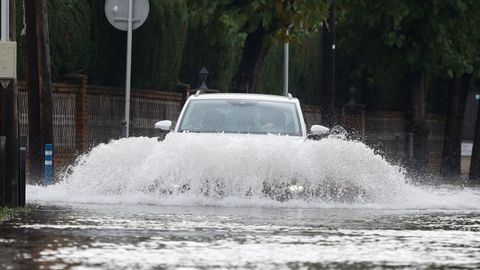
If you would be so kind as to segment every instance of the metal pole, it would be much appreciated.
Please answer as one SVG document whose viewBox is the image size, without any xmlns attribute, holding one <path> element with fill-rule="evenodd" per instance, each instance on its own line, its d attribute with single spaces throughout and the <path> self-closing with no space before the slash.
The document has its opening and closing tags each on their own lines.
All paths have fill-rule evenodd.
<svg viewBox="0 0 480 270">
<path fill-rule="evenodd" d="M 125 132 L 125 137 L 129 138 L 130 115 L 130 98 L 131 76 L 131 62 L 132 42 L 132 38 L 133 4 L 133 0 L 129 0 L 128 18 L 127 41 L 127 53 L 126 76 L 126 83 L 125 106 L 125 125 L 126 123 Z"/>
<path fill-rule="evenodd" d="M 284 96 L 288 96 L 289 90 L 289 42 L 285 42 L 284 47 L 284 92 Z M 288 28 L 286 33 L 288 37 L 289 31 L 289 29 Z"/>
<path fill-rule="evenodd" d="M 8 41 L 9 39 L 9 0 L 1 0 L 1 41 Z"/>
</svg>

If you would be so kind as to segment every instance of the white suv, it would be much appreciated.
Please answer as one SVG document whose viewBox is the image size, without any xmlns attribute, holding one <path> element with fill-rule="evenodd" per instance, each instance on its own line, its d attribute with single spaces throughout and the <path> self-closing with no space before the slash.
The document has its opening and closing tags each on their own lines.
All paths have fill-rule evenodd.
<svg viewBox="0 0 480 270">
<path fill-rule="evenodd" d="M 204 94 L 199 90 L 196 94 L 189 97 L 182 110 L 173 132 L 192 133 L 222 133 L 245 134 L 271 134 L 293 136 L 307 138 L 307 132 L 299 101 L 290 95 L 288 97 L 272 95 L 252 94 L 228 94 L 224 93 Z M 168 133 L 172 127 L 172 121 L 168 120 L 164 120 L 156 123 L 154 127 Z M 312 135 L 321 136 L 328 133 L 328 128 L 318 125 L 313 125 L 311 128 Z"/>
</svg>

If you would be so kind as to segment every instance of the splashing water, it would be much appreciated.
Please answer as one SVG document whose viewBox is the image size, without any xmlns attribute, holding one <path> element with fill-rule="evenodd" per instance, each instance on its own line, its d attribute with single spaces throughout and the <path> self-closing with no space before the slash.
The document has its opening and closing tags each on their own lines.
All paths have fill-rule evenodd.
<svg viewBox="0 0 480 270">
<path fill-rule="evenodd" d="M 87 154 L 78 158 L 76 164 L 65 172 L 60 183 L 49 187 L 27 186 L 28 201 L 92 203 L 131 203 L 184 205 L 257 206 L 316 207 L 404 208 L 480 209 L 480 193 L 475 189 L 463 189 L 418 187 L 408 183 L 402 169 L 389 163 L 361 142 L 330 138 L 314 141 L 282 136 L 233 136 L 222 134 L 169 134 L 163 143 L 153 138 L 140 137 L 116 140 L 96 147 Z M 297 192 L 292 193 L 292 186 Z"/>
</svg>

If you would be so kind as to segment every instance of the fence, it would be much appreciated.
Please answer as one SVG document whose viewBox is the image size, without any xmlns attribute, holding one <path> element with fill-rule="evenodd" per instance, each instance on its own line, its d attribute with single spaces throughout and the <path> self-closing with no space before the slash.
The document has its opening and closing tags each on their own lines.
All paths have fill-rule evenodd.
<svg viewBox="0 0 480 270">
<path fill-rule="evenodd" d="M 76 156 L 101 143 L 105 143 L 113 139 L 119 139 L 122 135 L 122 122 L 124 115 L 124 98 L 123 89 L 91 85 L 86 85 L 86 78 L 80 76 L 71 78 L 71 83 L 53 83 L 53 113 L 54 155 L 55 164 L 57 171 L 72 163 Z M 184 99 L 182 94 L 165 92 L 132 89 L 131 104 L 131 135 L 136 136 L 155 136 L 154 123 L 162 119 L 176 119 L 180 112 Z M 28 105 L 26 83 L 19 83 L 19 111 L 20 135 L 28 135 Z"/>
<path fill-rule="evenodd" d="M 405 112 L 398 112 L 379 111 L 375 112 L 366 112 L 365 119 L 365 125 L 366 143 L 377 149 L 381 150 L 386 157 L 393 161 L 402 161 L 406 156 L 405 141 L 407 137 L 405 133 Z M 429 130 L 428 144 L 429 154 L 429 170 L 434 172 L 439 170 L 443 145 L 443 137 L 445 126 L 445 118 L 443 115 L 427 114 L 427 123 Z"/>
<path fill-rule="evenodd" d="M 86 76 L 70 77 L 68 83 L 54 83 L 53 98 L 54 157 L 57 170 L 71 164 L 75 157 L 100 143 L 104 143 L 122 136 L 122 122 L 124 115 L 124 92 L 122 88 L 106 87 L 87 84 Z M 178 93 L 133 89 L 131 99 L 131 136 L 155 136 L 154 123 L 162 119 L 177 119 L 184 101 L 183 93 Z M 365 112 L 361 109 L 360 119 L 365 130 L 365 141 L 376 149 L 380 149 L 390 160 L 399 161 L 405 157 L 405 116 L 403 112 Z M 427 116 L 430 130 L 429 140 L 430 158 L 430 169 L 434 171 L 438 167 L 443 143 L 444 117 L 431 114 Z M 28 111 L 26 87 L 25 83 L 19 83 L 19 105 L 20 135 L 28 135 Z M 320 123 L 321 118 L 319 106 L 302 105 L 304 117 L 308 127 Z"/>
<path fill-rule="evenodd" d="M 118 139 L 123 135 L 121 123 L 124 118 L 124 94 L 122 90 L 117 88 L 97 86 L 88 86 L 88 140 L 90 147 L 114 139 Z M 131 100 L 131 136 L 155 136 L 154 123 L 159 120 L 166 119 L 175 120 L 179 114 L 183 104 L 183 95 L 179 93 L 157 92 L 133 89 Z"/>
</svg>

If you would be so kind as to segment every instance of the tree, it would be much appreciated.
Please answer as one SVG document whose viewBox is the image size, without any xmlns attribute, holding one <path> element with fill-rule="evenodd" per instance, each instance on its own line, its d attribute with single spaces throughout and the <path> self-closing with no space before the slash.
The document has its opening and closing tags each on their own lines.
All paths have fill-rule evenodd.
<svg viewBox="0 0 480 270">
<path fill-rule="evenodd" d="M 439 79 L 460 80 L 464 74 L 471 73 L 472 65 L 470 59 L 475 44 L 470 42 L 476 24 L 470 25 L 478 4 L 474 1 L 443 1 L 439 0 L 417 1 L 365 1 L 345 1 L 347 9 L 342 30 L 346 28 L 347 34 L 342 32 L 342 45 L 352 47 L 347 49 L 350 55 L 355 55 L 359 61 L 358 68 L 370 83 L 393 71 L 407 92 L 406 107 L 406 132 L 409 138 L 406 143 L 413 142 L 413 151 L 410 156 L 408 162 L 411 167 L 421 173 L 426 171 L 428 156 L 427 144 L 429 131 L 426 121 L 426 104 L 425 100 L 429 82 Z M 457 106 L 452 111 L 455 115 L 462 106 Z M 449 123 L 450 126 L 457 126 L 459 123 Z M 459 146 L 456 138 L 453 143 Z M 466 16 L 467 11 L 472 13 Z"/>
<path fill-rule="evenodd" d="M 466 0 L 462 1 L 440 2 L 441 8 L 436 9 L 438 18 L 444 18 L 448 16 L 450 20 L 443 21 L 441 25 L 437 26 L 440 33 L 435 43 L 435 48 L 438 52 L 440 64 L 436 73 L 439 76 L 447 79 L 449 88 L 448 101 L 448 108 L 445 129 L 444 141 L 441 166 L 441 175 L 448 177 L 458 177 L 460 173 L 462 130 L 466 100 L 469 87 L 474 70 L 474 66 L 478 65 L 479 53 L 477 48 L 480 43 L 480 33 L 477 29 L 477 26 L 480 22 L 477 14 L 480 7 L 479 1 L 471 1 Z"/>
<path fill-rule="evenodd" d="M 227 27 L 231 33 L 235 33 L 238 38 L 243 40 L 243 49 L 238 69 L 230 84 L 230 92 L 256 92 L 259 77 L 266 56 L 274 39 L 283 41 L 295 39 L 294 35 L 286 36 L 286 30 L 291 26 L 300 27 L 304 29 L 315 29 L 319 27 L 319 22 L 323 21 L 326 17 L 329 4 L 328 1 L 300 0 L 290 0 L 286 1 L 278 0 L 271 1 L 261 0 L 248 1 L 244 0 L 228 0 L 224 1 L 196 1 L 190 4 L 190 8 L 192 17 L 204 25 L 211 23 L 212 18 L 216 19 Z"/>
</svg>

